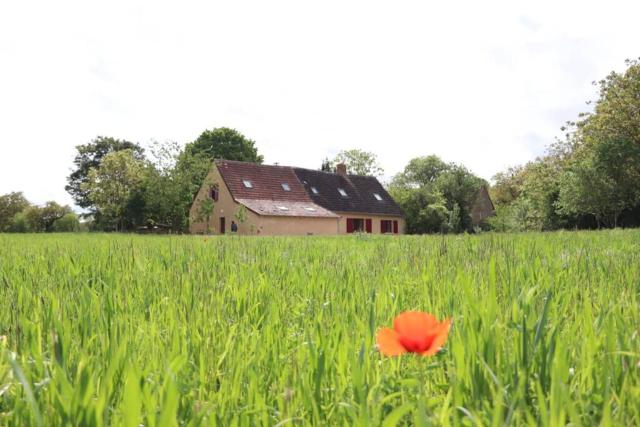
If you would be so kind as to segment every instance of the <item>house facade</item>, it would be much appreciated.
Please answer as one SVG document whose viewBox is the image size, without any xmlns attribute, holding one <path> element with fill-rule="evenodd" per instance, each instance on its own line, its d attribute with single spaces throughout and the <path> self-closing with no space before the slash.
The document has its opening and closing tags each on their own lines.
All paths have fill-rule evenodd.
<svg viewBox="0 0 640 427">
<path fill-rule="evenodd" d="M 345 165 L 338 165 L 335 173 L 284 166 L 258 164 L 224 160 L 216 160 L 198 193 L 190 210 L 190 232 L 198 234 L 221 234 L 230 233 L 234 222 L 238 234 L 251 235 L 331 235 L 361 232 L 376 234 L 403 234 L 405 227 L 403 212 L 375 177 L 352 175 L 347 174 Z"/>
</svg>

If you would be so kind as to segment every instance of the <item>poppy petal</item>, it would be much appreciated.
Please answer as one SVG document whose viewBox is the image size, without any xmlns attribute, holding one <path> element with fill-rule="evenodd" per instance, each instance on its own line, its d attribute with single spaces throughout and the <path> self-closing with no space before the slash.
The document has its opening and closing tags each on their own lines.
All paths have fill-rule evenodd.
<svg viewBox="0 0 640 427">
<path fill-rule="evenodd" d="M 430 314 L 417 311 L 409 311 L 399 314 L 394 321 L 394 329 L 402 337 L 415 342 L 422 342 L 434 334 L 433 328 L 438 325 L 437 319 Z"/>
<path fill-rule="evenodd" d="M 377 344 L 381 353 L 387 356 L 396 356 L 407 352 L 407 350 L 400 344 L 399 339 L 399 334 L 394 330 L 390 328 L 383 328 L 377 333 L 376 340 Z"/>
<path fill-rule="evenodd" d="M 420 354 L 423 356 L 430 356 L 435 354 L 443 347 L 447 340 L 450 327 L 451 323 L 451 319 L 447 319 L 438 325 L 437 330 L 435 334 L 432 338 L 429 348 L 425 351 Z"/>
</svg>

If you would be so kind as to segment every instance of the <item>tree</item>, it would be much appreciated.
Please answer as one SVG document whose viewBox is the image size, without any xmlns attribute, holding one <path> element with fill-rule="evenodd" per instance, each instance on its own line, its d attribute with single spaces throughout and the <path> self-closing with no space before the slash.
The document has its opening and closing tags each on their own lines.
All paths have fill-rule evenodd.
<svg viewBox="0 0 640 427">
<path fill-rule="evenodd" d="M 640 165 L 640 147 L 628 140 L 613 140 L 611 141 L 602 141 L 588 149 L 584 146 L 579 149 L 560 181 L 558 205 L 560 212 L 571 215 L 590 214 L 594 216 L 599 226 L 603 224 L 610 227 L 617 227 L 618 219 L 624 210 L 632 209 L 640 204 L 640 175 L 633 170 Z"/>
<path fill-rule="evenodd" d="M 88 177 L 90 170 L 98 167 L 101 161 L 107 154 L 123 150 L 131 150 L 135 159 L 142 160 L 144 156 L 144 150 L 137 144 L 128 141 L 116 139 L 109 137 L 98 136 L 90 142 L 76 147 L 78 153 L 74 160 L 75 169 L 67 178 L 68 184 L 65 188 L 68 193 L 72 196 L 76 204 L 83 208 L 94 208 L 88 189 L 85 185 L 88 181 Z"/>
<path fill-rule="evenodd" d="M 500 210 L 499 215 L 504 217 L 500 227 L 520 219 L 519 228 L 527 230 L 551 230 L 564 227 L 583 226 L 602 225 L 614 227 L 618 225 L 618 219 L 640 207 L 640 62 L 627 60 L 628 69 L 622 73 L 613 72 L 604 79 L 596 83 L 600 90 L 592 112 L 580 114 L 577 122 L 569 122 L 563 129 L 566 138 L 550 145 L 546 155 L 520 168 L 496 176 L 496 184 L 492 190 L 498 204 L 505 204 L 510 208 Z"/>
<path fill-rule="evenodd" d="M 412 159 L 401 173 L 397 174 L 393 179 L 389 189 L 392 195 L 405 212 L 407 224 L 407 232 L 412 233 L 453 232 L 472 231 L 472 224 L 470 216 L 471 207 L 477 193 L 481 186 L 486 185 L 485 181 L 475 176 L 464 167 L 451 163 L 446 163 L 436 156 L 426 156 Z"/>
<path fill-rule="evenodd" d="M 53 224 L 59 219 L 72 212 L 71 207 L 61 205 L 53 201 L 49 201 L 42 206 L 29 206 L 24 212 L 26 219 L 29 224 L 29 228 L 31 232 L 48 232 L 53 231 Z"/>
<path fill-rule="evenodd" d="M 452 165 L 446 163 L 438 157 L 434 155 L 428 155 L 430 156 L 418 157 L 410 160 L 402 173 L 395 176 L 394 180 L 397 184 L 414 188 L 432 185 L 444 173 L 450 170 Z"/>
<path fill-rule="evenodd" d="M 236 130 L 230 128 L 223 127 L 210 130 L 205 130 L 194 142 L 187 144 L 184 151 L 193 156 L 200 154 L 206 155 L 210 162 L 216 159 L 220 159 L 259 163 L 263 163 L 263 156 L 258 154 L 254 141 L 247 138 Z"/>
<path fill-rule="evenodd" d="M 491 198 L 494 204 L 498 206 L 508 204 L 516 200 L 521 195 L 523 184 L 523 166 L 516 166 L 508 169 L 504 172 L 497 173 L 493 178 L 494 184 L 490 189 Z"/>
<path fill-rule="evenodd" d="M 605 78 L 596 83 L 599 87 L 599 97 L 596 101 L 593 113 L 583 113 L 575 124 L 576 138 L 574 138 L 578 145 L 585 144 L 596 144 L 603 141 L 622 140 L 630 141 L 640 146 L 640 60 L 626 60 L 627 69 L 622 73 L 612 72 Z"/>
<path fill-rule="evenodd" d="M 151 157 L 142 187 L 141 193 L 144 200 L 144 222 L 148 224 L 162 224 L 177 232 L 183 232 L 188 230 L 189 211 L 194 199 L 194 195 L 198 192 L 211 165 L 210 159 L 202 153 L 194 155 L 186 151 L 182 151 L 176 143 L 169 142 L 158 144 L 151 150 Z"/>
<path fill-rule="evenodd" d="M 374 153 L 365 151 L 359 149 L 343 150 L 335 156 L 331 164 L 330 169 L 334 169 L 337 164 L 341 163 L 345 164 L 349 173 L 357 175 L 370 176 L 381 176 L 384 172 L 384 171 L 378 162 L 377 157 Z M 323 163 L 323 168 L 327 166 Z"/>
<path fill-rule="evenodd" d="M 473 227 L 472 221 L 470 216 L 472 205 L 478 192 L 482 186 L 486 185 L 486 182 L 473 174 L 464 167 L 459 165 L 452 164 L 449 168 L 438 175 L 433 183 L 434 188 L 443 196 L 446 201 L 446 206 L 450 213 L 449 224 L 449 231 L 456 232 L 471 231 Z"/>
<path fill-rule="evenodd" d="M 122 150 L 106 154 L 97 168 L 92 168 L 89 172 L 87 182 L 82 185 L 82 189 L 87 191 L 91 202 L 117 230 L 124 228 L 126 218 L 124 214 L 133 194 L 139 190 L 146 172 L 144 163 L 136 158 L 133 150 Z"/>
<path fill-rule="evenodd" d="M 445 206 L 446 201 L 441 194 L 426 187 L 414 188 L 396 186 L 392 186 L 389 190 L 395 200 L 402 208 L 405 214 L 406 226 L 406 232 L 410 234 L 439 233 L 447 231 L 447 223 L 449 216 L 449 212 Z"/>
<path fill-rule="evenodd" d="M 13 192 L 0 196 L 0 232 L 8 231 L 11 226 L 12 226 L 15 215 L 25 210 L 30 204 L 24 196 L 22 192 Z"/>
<path fill-rule="evenodd" d="M 575 215 L 588 213 L 594 216 L 599 224 L 616 227 L 620 216 L 624 210 L 632 210 L 640 206 L 640 61 L 627 61 L 627 70 L 623 73 L 612 72 L 598 83 L 600 91 L 593 113 L 582 114 L 579 121 L 570 124 L 570 131 L 565 146 L 572 155 L 569 161 L 560 188 L 558 206 L 562 212 Z"/>
<path fill-rule="evenodd" d="M 332 162 L 326 157 L 325 157 L 322 162 L 320 170 L 326 172 L 333 172 L 334 167 L 333 169 Z"/>
<path fill-rule="evenodd" d="M 58 219 L 54 222 L 52 227 L 52 231 L 59 232 L 75 232 L 79 231 L 80 227 L 79 219 L 77 215 L 73 213 L 67 213 L 62 217 Z"/>
</svg>

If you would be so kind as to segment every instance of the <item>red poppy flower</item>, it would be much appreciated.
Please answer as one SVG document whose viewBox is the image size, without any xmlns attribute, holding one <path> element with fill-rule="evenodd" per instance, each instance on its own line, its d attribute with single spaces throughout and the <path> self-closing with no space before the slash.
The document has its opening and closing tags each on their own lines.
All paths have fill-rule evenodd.
<svg viewBox="0 0 640 427">
<path fill-rule="evenodd" d="M 427 313 L 415 311 L 407 311 L 397 316 L 394 321 L 394 328 L 382 328 L 378 333 L 376 337 L 377 344 L 381 353 L 387 356 L 397 356 L 408 352 L 413 353 L 417 353 L 423 356 L 428 356 L 436 354 L 442 347 L 447 339 L 451 322 L 450 318 L 440 322 L 432 315 Z"/>
</svg>

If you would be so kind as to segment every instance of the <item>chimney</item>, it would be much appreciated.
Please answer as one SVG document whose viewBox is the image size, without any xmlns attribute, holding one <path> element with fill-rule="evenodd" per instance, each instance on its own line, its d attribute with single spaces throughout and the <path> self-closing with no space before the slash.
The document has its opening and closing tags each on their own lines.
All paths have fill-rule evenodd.
<svg viewBox="0 0 640 427">
<path fill-rule="evenodd" d="M 338 174 L 345 176 L 347 175 L 347 171 L 346 166 L 344 163 L 339 163 L 336 165 L 335 172 Z"/>
</svg>

